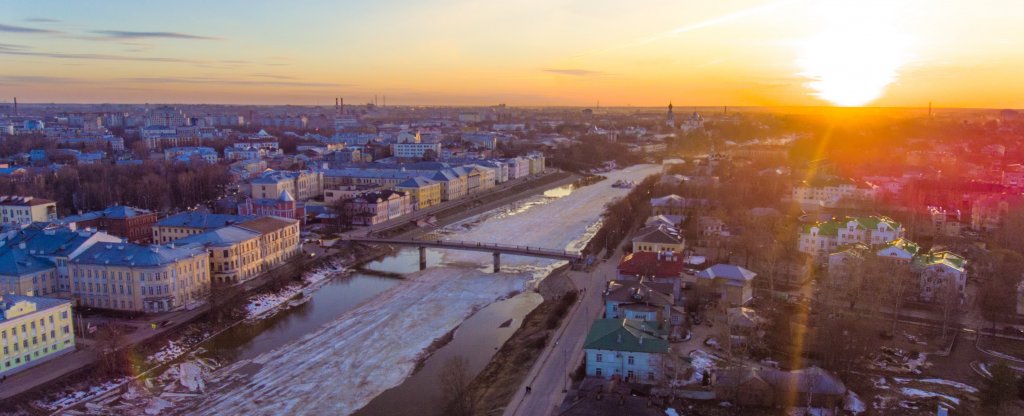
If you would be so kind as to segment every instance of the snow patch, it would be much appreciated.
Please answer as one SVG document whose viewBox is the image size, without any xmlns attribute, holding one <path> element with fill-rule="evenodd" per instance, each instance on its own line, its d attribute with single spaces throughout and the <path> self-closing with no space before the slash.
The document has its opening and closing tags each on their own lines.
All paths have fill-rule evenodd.
<svg viewBox="0 0 1024 416">
<path fill-rule="evenodd" d="M 955 405 L 959 404 L 959 399 L 954 397 L 933 392 L 913 388 L 909 388 L 903 387 L 901 389 L 901 393 L 908 396 L 916 398 L 934 398 L 932 397 L 940 398 L 946 400 Z"/>
<path fill-rule="evenodd" d="M 865 403 L 861 400 L 857 394 L 851 390 L 848 390 L 844 402 L 844 410 L 848 411 L 854 414 L 858 414 L 862 413 L 866 411 L 866 407 Z"/>
</svg>

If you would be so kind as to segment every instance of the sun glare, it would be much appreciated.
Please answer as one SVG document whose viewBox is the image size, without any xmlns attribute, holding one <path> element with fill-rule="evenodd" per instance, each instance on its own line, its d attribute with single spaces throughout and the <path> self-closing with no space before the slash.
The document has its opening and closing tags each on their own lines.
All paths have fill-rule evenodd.
<svg viewBox="0 0 1024 416">
<path fill-rule="evenodd" d="M 859 106 L 867 104 L 881 97 L 887 87 L 898 79 L 900 69 L 910 60 L 909 49 L 911 41 L 909 35 L 903 32 L 895 20 L 897 13 L 889 3 L 876 1 L 862 2 L 829 1 L 818 5 L 813 14 L 821 18 L 822 29 L 803 43 L 797 63 L 801 70 L 800 75 L 809 79 L 808 86 L 815 91 L 814 95 L 839 106 Z"/>
</svg>

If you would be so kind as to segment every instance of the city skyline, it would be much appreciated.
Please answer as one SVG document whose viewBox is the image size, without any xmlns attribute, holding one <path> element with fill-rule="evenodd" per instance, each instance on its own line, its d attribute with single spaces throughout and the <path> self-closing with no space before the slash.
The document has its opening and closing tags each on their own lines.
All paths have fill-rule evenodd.
<svg viewBox="0 0 1024 416">
<path fill-rule="evenodd" d="M 130 8 L 117 2 L 83 5 L 71 2 L 15 3 L 3 6 L 0 89 L 23 102 L 195 103 L 329 105 L 334 96 L 350 97 L 353 104 L 366 102 L 377 96 L 394 105 L 530 105 L 635 107 L 662 106 L 671 100 L 678 106 L 846 106 L 927 107 L 1021 107 L 1024 82 L 1013 75 L 1024 59 L 1014 54 L 1024 44 L 1024 30 L 1014 25 L 1024 6 L 1004 0 L 966 11 L 951 2 L 862 2 L 856 3 L 796 1 L 652 2 L 639 9 L 612 2 L 565 1 L 529 5 L 456 1 L 355 3 L 307 2 L 293 8 L 265 2 L 147 4 Z"/>
</svg>

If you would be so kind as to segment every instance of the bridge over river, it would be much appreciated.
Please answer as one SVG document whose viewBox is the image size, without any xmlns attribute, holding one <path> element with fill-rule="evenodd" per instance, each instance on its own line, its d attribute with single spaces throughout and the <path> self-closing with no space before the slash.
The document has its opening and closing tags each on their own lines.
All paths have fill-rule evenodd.
<svg viewBox="0 0 1024 416">
<path fill-rule="evenodd" d="M 500 254 L 506 254 L 546 258 L 570 261 L 574 266 L 583 263 L 583 258 L 580 253 L 530 246 L 448 240 L 428 240 L 394 239 L 370 237 L 352 236 L 345 239 L 348 241 L 365 243 L 415 246 L 419 248 L 419 258 L 421 270 L 426 268 L 426 248 L 435 248 L 489 252 L 493 253 L 493 272 L 500 272 Z"/>
</svg>

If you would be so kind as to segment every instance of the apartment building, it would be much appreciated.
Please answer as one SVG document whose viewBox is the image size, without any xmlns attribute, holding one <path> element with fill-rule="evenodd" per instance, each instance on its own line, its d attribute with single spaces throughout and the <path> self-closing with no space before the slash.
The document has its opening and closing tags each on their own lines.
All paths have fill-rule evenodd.
<svg viewBox="0 0 1024 416">
<path fill-rule="evenodd" d="M 56 202 L 51 200 L 29 196 L 0 196 L 0 225 L 22 225 L 34 222 L 43 222 L 56 220 L 57 216 L 57 207 Z"/>
<path fill-rule="evenodd" d="M 71 304 L 69 300 L 52 298 L 5 294 L 0 294 L 0 346 L 2 350 L 0 356 L 0 376 L 6 376 L 32 367 L 64 354 L 75 350 L 75 340 Z"/>
</svg>

